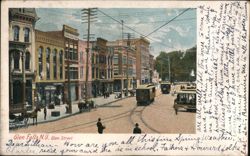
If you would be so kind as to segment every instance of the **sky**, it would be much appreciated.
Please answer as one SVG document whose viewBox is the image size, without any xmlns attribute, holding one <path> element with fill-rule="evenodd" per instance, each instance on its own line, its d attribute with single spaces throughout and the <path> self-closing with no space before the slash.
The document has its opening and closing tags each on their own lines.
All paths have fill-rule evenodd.
<svg viewBox="0 0 250 156">
<path fill-rule="evenodd" d="M 93 40 L 99 37 L 103 38 L 109 41 L 114 41 L 122 38 L 122 26 L 120 21 L 124 20 L 123 33 L 131 33 L 133 38 L 138 38 L 143 35 L 150 41 L 150 53 L 157 57 L 161 51 L 169 52 L 175 50 L 179 50 L 183 51 L 196 45 L 196 9 L 191 8 L 185 12 L 186 8 L 125 8 L 98 8 L 95 22 L 91 22 L 90 32 Z M 82 23 L 81 10 L 82 9 L 40 8 L 36 10 L 39 19 L 36 24 L 36 29 L 43 31 L 51 31 L 62 30 L 62 25 L 65 24 L 77 29 L 78 29 L 80 39 L 84 39 L 87 32 L 87 23 Z"/>
</svg>

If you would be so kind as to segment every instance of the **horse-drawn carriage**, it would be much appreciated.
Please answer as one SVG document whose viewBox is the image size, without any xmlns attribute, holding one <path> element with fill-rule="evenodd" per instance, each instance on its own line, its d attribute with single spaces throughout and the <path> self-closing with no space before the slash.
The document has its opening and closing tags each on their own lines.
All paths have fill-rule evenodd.
<svg viewBox="0 0 250 156">
<path fill-rule="evenodd" d="M 21 113 L 18 115 L 13 114 L 9 114 L 9 128 L 12 129 L 24 127 L 27 127 L 28 126 L 29 118 L 32 118 L 33 120 L 33 125 L 36 124 L 37 124 L 37 115 L 38 111 L 42 111 L 41 110 L 40 108 L 35 108 L 35 109 L 31 111 L 27 111 L 23 113 Z"/>
<path fill-rule="evenodd" d="M 88 100 L 86 103 L 84 100 L 80 100 L 82 101 L 79 101 L 78 106 L 80 113 L 83 111 L 89 111 L 93 108 L 95 107 L 94 102 L 93 100 Z"/>
</svg>

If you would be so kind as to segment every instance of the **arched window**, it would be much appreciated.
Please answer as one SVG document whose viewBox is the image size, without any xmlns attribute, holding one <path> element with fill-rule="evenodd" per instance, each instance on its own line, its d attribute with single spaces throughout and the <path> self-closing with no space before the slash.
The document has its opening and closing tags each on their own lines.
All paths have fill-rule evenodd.
<svg viewBox="0 0 250 156">
<path fill-rule="evenodd" d="M 29 38 L 30 34 L 29 36 L 30 32 L 30 29 L 28 28 L 24 28 L 24 42 L 29 42 Z"/>
<path fill-rule="evenodd" d="M 63 51 L 61 50 L 59 54 L 60 66 L 60 79 L 63 79 Z"/>
<path fill-rule="evenodd" d="M 30 54 L 31 53 L 27 52 L 25 54 L 25 70 L 29 70 L 30 68 Z"/>
<path fill-rule="evenodd" d="M 13 86 L 13 98 L 14 96 L 13 100 L 13 104 L 20 104 L 22 99 L 22 85 L 20 81 L 19 80 L 15 80 L 17 81 L 14 81 Z"/>
<path fill-rule="evenodd" d="M 53 70 L 54 74 L 52 75 L 54 75 L 54 79 L 58 78 L 57 77 L 57 51 L 58 50 L 54 49 L 53 54 Z"/>
<path fill-rule="evenodd" d="M 14 41 L 19 41 L 19 32 L 20 28 L 18 26 L 14 26 L 13 29 L 13 37 Z"/>
<path fill-rule="evenodd" d="M 42 75 L 43 71 L 43 47 L 39 47 L 38 52 L 38 59 L 39 71 L 38 72 L 41 79 L 43 78 L 43 73 Z"/>
<path fill-rule="evenodd" d="M 50 79 L 50 49 L 48 48 L 46 48 L 46 78 L 49 79 Z"/>
<path fill-rule="evenodd" d="M 20 59 L 20 53 L 17 51 L 15 51 L 13 55 L 14 59 L 14 68 L 15 70 L 19 70 L 20 68 L 19 67 L 20 61 L 19 63 Z"/>
</svg>

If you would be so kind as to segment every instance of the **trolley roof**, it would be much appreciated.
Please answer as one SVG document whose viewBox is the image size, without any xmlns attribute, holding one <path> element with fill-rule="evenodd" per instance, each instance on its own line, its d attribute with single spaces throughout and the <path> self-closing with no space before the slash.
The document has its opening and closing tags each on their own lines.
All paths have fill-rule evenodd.
<svg viewBox="0 0 250 156">
<path fill-rule="evenodd" d="M 182 91 L 178 91 L 177 94 L 196 94 L 196 90 L 180 90 Z"/>
<path fill-rule="evenodd" d="M 155 86 L 151 84 L 146 84 L 148 85 L 141 85 L 136 88 L 137 89 L 146 89 L 155 88 Z"/>
<path fill-rule="evenodd" d="M 169 82 L 162 82 L 159 84 L 172 84 Z"/>
</svg>

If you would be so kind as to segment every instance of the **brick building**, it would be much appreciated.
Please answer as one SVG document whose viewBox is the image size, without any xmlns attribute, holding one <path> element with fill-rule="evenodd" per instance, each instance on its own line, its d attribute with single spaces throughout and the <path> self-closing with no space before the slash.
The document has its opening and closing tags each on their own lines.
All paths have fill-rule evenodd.
<svg viewBox="0 0 250 156">
<path fill-rule="evenodd" d="M 101 38 L 97 38 L 97 40 L 91 43 L 92 47 L 92 56 L 91 60 L 92 64 L 92 93 L 94 97 L 98 96 L 99 95 L 103 95 L 103 93 L 107 91 L 109 92 L 113 92 L 113 49 L 108 47 L 107 46 L 107 40 Z"/>
<path fill-rule="evenodd" d="M 36 76 L 35 80 L 36 84 L 36 95 L 38 103 L 38 104 L 47 105 L 51 103 L 56 104 L 61 104 L 62 102 L 64 91 L 65 74 L 64 61 L 64 39 L 60 37 L 53 35 L 53 33 L 40 31 L 39 30 L 35 30 L 35 44 L 36 48 L 35 59 L 35 65 L 37 73 Z"/>
</svg>

